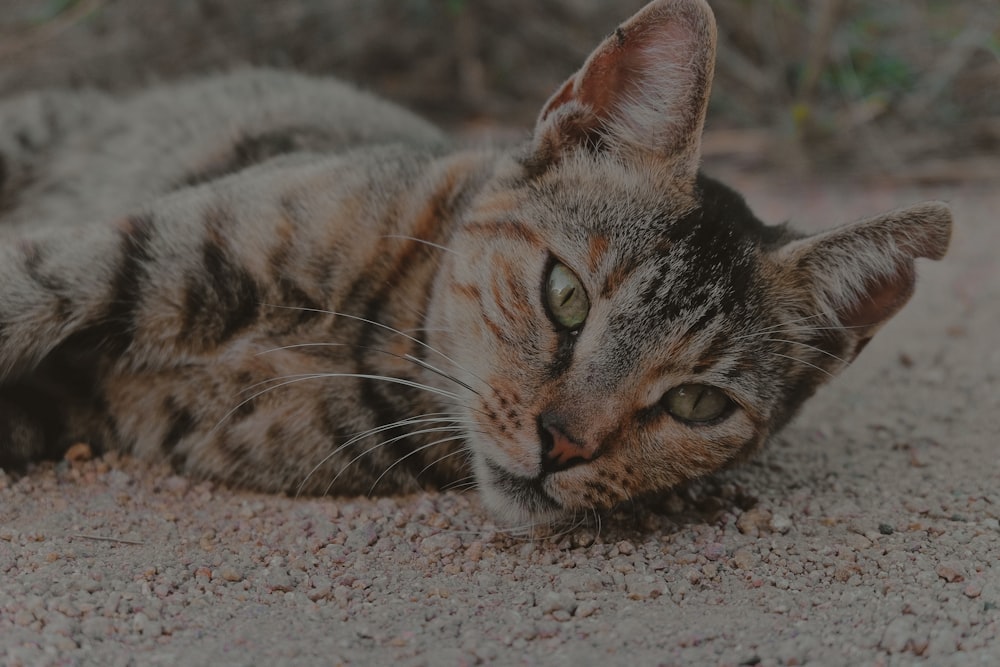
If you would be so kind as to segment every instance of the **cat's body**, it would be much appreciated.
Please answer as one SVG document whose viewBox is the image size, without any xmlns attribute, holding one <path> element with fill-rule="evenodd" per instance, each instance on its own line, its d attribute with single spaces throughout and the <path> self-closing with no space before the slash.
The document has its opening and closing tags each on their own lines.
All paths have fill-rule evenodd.
<svg viewBox="0 0 1000 667">
<path fill-rule="evenodd" d="M 531 141 L 515 150 L 453 149 L 433 127 L 404 111 L 337 84 L 270 72 L 245 72 L 114 101 L 98 96 L 40 96 L 0 105 L 0 145 L 4 178 L 0 198 L 0 464 L 13 465 L 60 452 L 75 440 L 170 460 L 181 471 L 259 489 L 315 493 L 386 493 L 475 479 L 489 507 L 509 521 L 542 520 L 647 494 L 717 469 L 758 448 L 826 377 L 843 367 L 910 295 L 915 256 L 939 257 L 946 247 L 951 218 L 940 204 L 928 204 L 811 238 L 759 224 L 736 194 L 697 173 L 698 147 L 714 57 L 714 23 L 701 2 L 659 1 L 623 25 L 545 106 Z"/>
</svg>

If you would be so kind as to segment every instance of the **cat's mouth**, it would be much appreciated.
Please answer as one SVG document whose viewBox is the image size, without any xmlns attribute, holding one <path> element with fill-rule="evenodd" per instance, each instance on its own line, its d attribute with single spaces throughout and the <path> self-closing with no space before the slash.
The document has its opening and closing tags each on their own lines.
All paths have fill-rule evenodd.
<svg viewBox="0 0 1000 667">
<path fill-rule="evenodd" d="M 483 455 L 481 459 L 481 489 L 484 500 L 491 510 L 512 524 L 523 524 L 524 522 L 543 523 L 562 517 L 566 512 L 561 504 L 544 489 L 545 473 L 530 478 L 514 474 Z"/>
</svg>

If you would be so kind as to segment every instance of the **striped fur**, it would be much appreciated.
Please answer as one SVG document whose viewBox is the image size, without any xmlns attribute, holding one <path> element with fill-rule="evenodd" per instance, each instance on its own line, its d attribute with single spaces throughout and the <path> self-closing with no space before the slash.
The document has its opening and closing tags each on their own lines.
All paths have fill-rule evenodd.
<svg viewBox="0 0 1000 667">
<path fill-rule="evenodd" d="M 951 219 L 945 206 L 931 202 L 811 237 L 759 223 L 737 194 L 698 172 L 698 147 L 711 80 L 716 27 L 701 0 L 657 0 L 620 27 L 545 105 L 531 139 L 514 149 L 457 149 L 423 120 L 341 84 L 268 71 L 246 71 L 118 99 L 47 92 L 0 105 L 0 464 L 10 467 L 61 453 L 76 440 L 170 462 L 181 472 L 267 491 L 318 493 L 395 493 L 461 483 L 478 486 L 487 505 L 508 523 L 538 522 L 650 494 L 723 467 L 757 449 L 821 383 L 845 366 L 912 292 L 916 257 L 940 258 L 947 245 Z M 557 261 L 576 274 L 591 304 L 584 325 L 570 332 L 556 324 L 545 301 L 546 274 Z M 718 419 L 693 424 L 665 409 L 664 395 L 684 384 L 712 385 L 734 406 Z"/>
</svg>

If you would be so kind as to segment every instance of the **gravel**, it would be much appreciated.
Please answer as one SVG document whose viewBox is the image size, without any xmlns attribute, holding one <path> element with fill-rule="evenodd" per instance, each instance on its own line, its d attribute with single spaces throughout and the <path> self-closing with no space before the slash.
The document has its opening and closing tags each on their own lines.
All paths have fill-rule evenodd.
<svg viewBox="0 0 1000 667">
<path fill-rule="evenodd" d="M 473 494 L 439 493 L 396 498 L 298 499 L 247 493 L 175 476 L 166 468 L 111 456 L 94 460 L 77 450 L 69 460 L 39 466 L 22 478 L 0 473 L 0 654 L 5 665 L 336 665 L 614 664 L 829 665 L 994 665 L 1000 663 L 1000 390 L 998 227 L 999 194 L 985 190 L 902 192 L 877 187 L 769 186 L 744 177 L 739 184 L 766 219 L 803 219 L 816 228 L 926 197 L 952 198 L 958 223 L 954 247 L 946 262 L 921 265 L 921 284 L 911 305 L 876 338 L 855 366 L 827 390 L 754 462 L 657 500 L 618 509 L 572 531 L 514 537 L 492 522 Z"/>
</svg>

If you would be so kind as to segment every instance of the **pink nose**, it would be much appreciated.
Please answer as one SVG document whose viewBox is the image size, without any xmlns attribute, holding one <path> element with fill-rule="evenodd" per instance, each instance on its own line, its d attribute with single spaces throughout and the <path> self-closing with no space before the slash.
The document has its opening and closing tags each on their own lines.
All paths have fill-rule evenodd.
<svg viewBox="0 0 1000 667">
<path fill-rule="evenodd" d="M 542 471 L 549 473 L 561 471 L 593 460 L 596 455 L 596 448 L 585 443 L 579 442 L 567 434 L 556 418 L 544 412 L 538 420 L 542 459 Z"/>
</svg>

